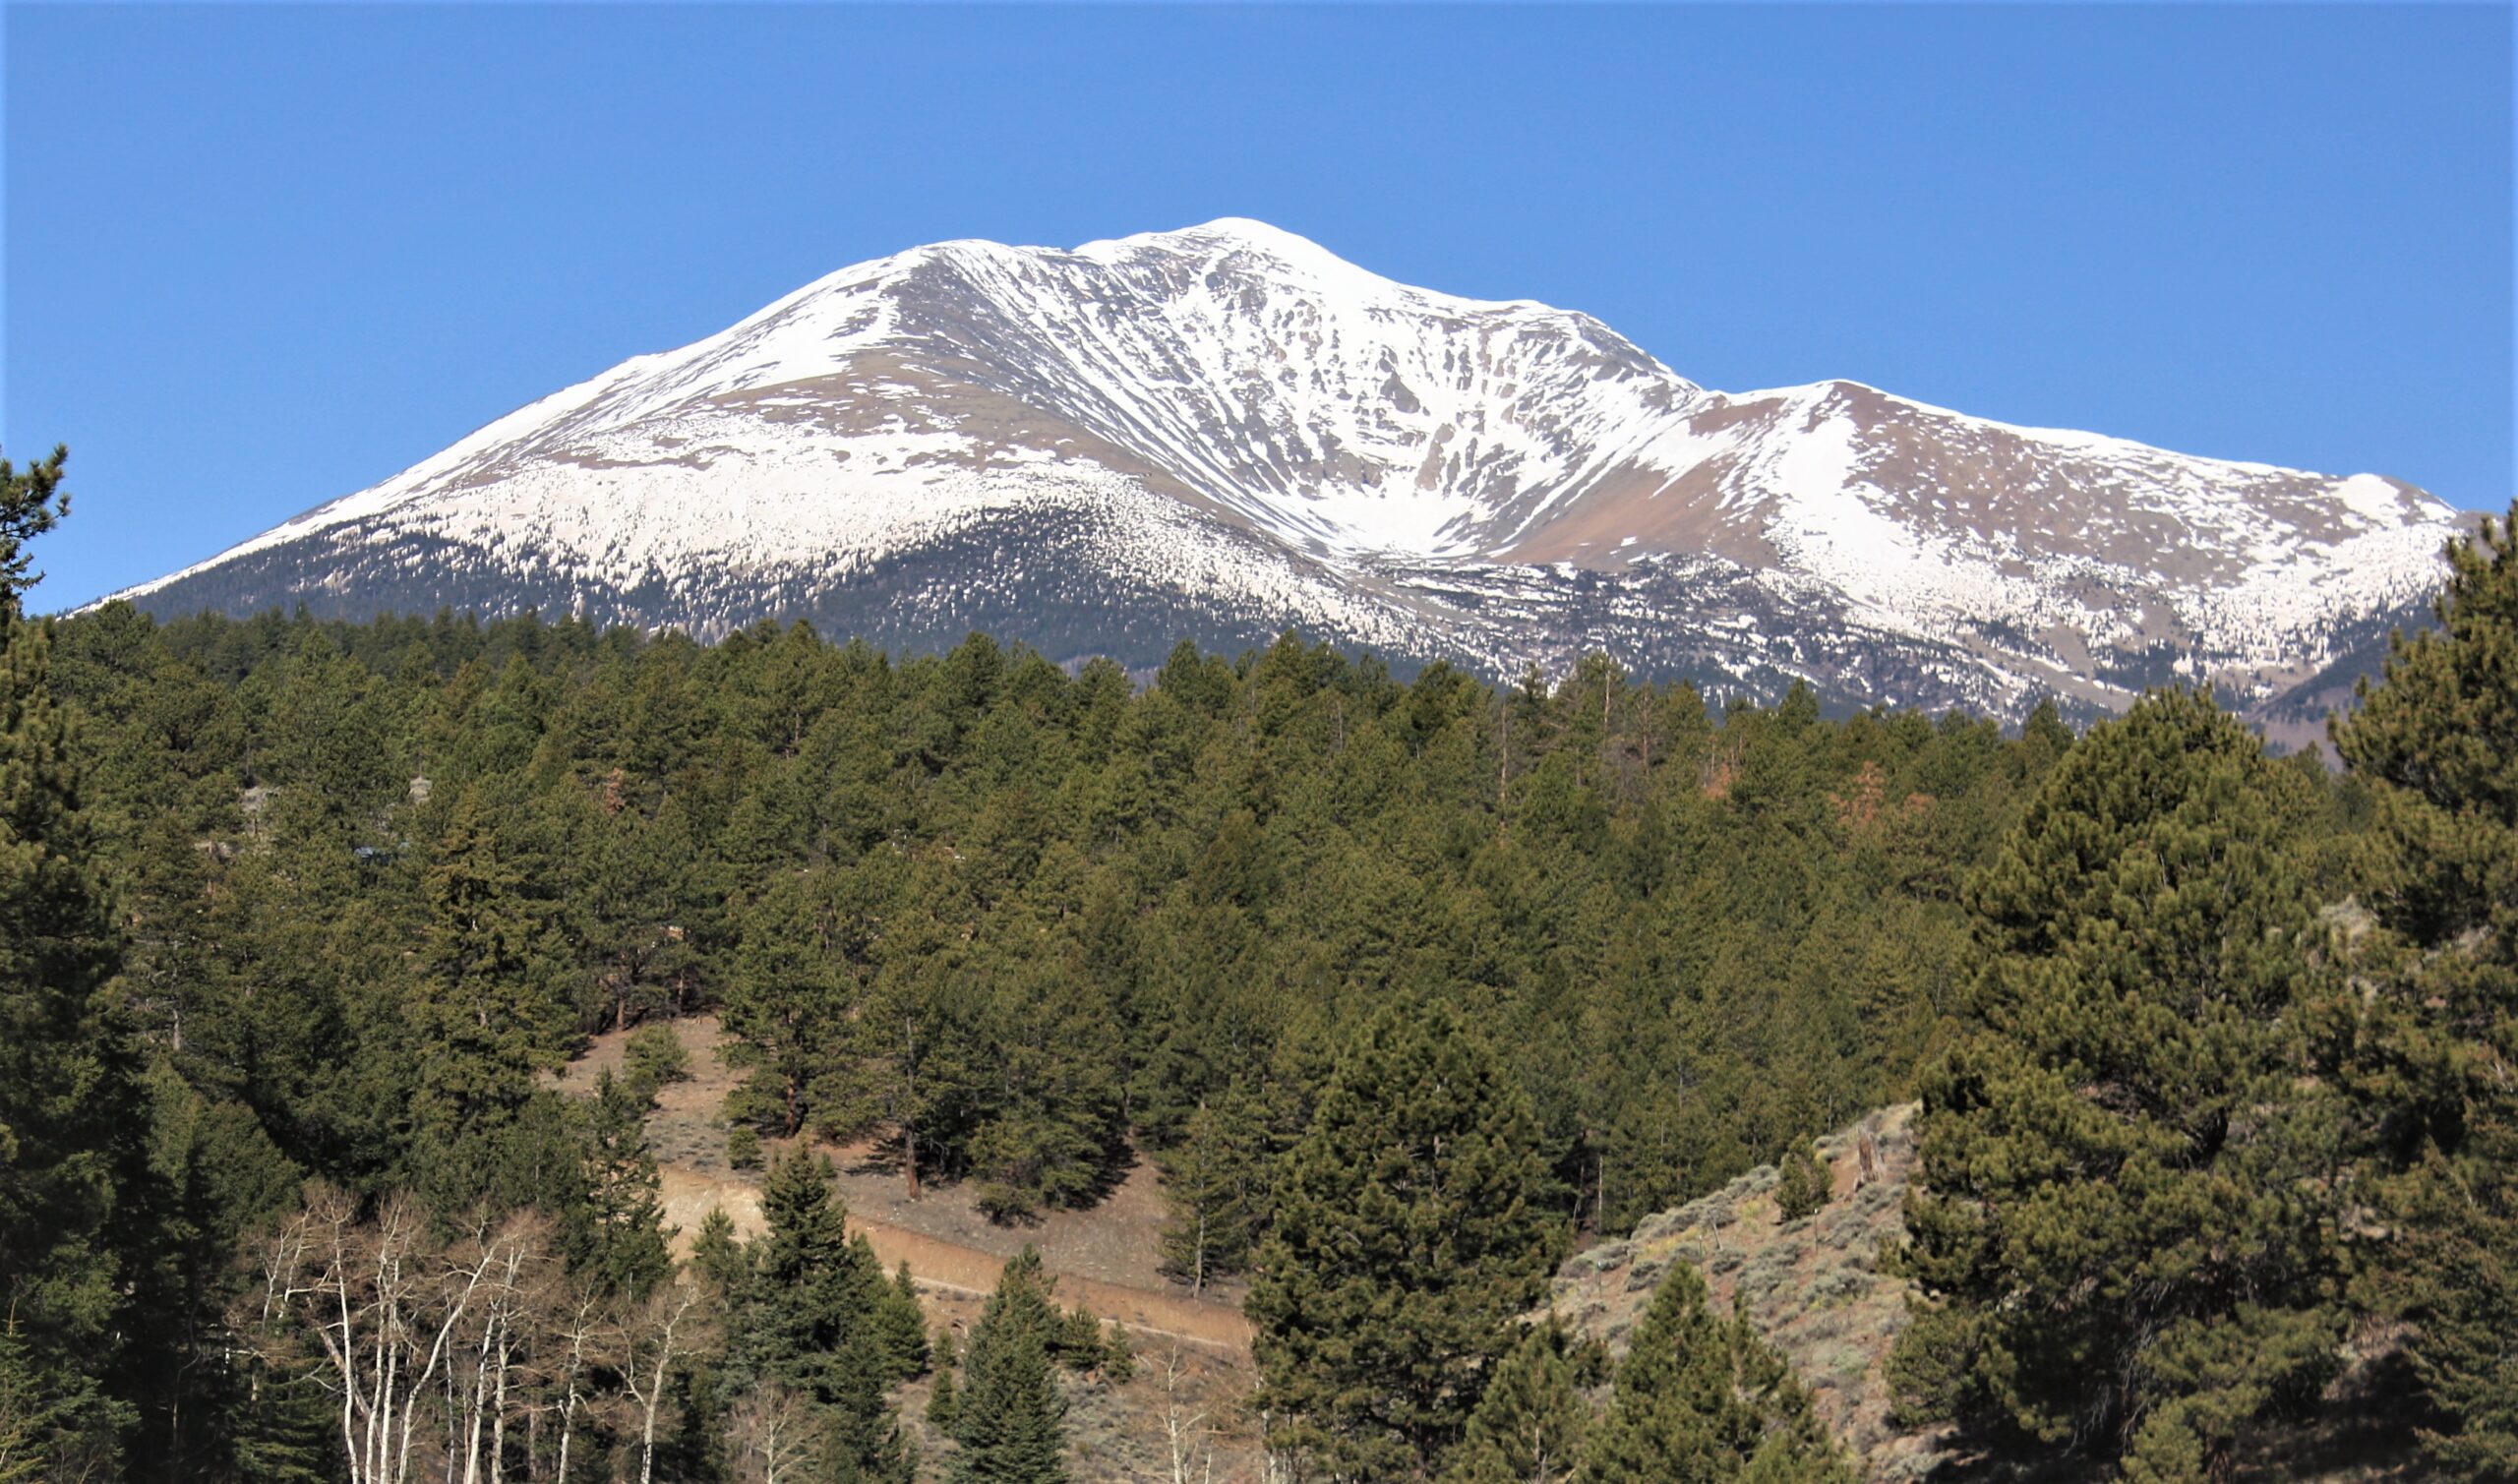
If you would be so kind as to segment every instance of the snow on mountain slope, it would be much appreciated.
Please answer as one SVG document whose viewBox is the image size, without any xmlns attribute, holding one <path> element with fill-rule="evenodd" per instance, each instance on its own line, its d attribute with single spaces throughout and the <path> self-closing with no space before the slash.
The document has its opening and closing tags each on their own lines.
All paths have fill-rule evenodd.
<svg viewBox="0 0 2518 1484">
<path fill-rule="evenodd" d="M 1764 693 L 1802 677 L 1845 700 L 2014 709 L 2045 690 L 2107 708 L 2161 679 L 2208 679 L 2249 696 L 2294 684 L 2332 656 L 2342 632 L 2404 612 L 2430 592 L 2455 512 L 2403 483 L 2189 458 L 2089 434 L 2005 427 L 1844 382 L 1730 395 L 1698 387 L 1589 318 L 1529 302 L 1477 302 L 1394 283 L 1264 223 L 1229 220 L 1060 251 L 952 241 L 839 270 L 690 347 L 632 360 L 501 419 L 411 469 L 124 596 L 157 612 L 308 604 L 325 613 L 529 607 L 711 633 L 766 616 L 921 647 L 985 626 L 1061 656 L 1102 651 L 1144 664 L 1185 633 L 1211 645 L 1254 642 L 1289 624 L 1416 662 L 1444 657 L 1498 674 L 1602 647 L 1637 669 Z"/>
</svg>

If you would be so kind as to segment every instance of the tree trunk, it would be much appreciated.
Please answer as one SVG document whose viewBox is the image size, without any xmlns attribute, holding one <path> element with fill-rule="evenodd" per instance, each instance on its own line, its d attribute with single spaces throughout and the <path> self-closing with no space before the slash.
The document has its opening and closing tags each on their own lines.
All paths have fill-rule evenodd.
<svg viewBox="0 0 2518 1484">
<path fill-rule="evenodd" d="M 904 1101 L 908 1110 L 902 1118 L 908 1196 L 914 1201 L 922 1198 L 919 1165 L 919 1147 L 915 1098 L 916 1068 L 914 1020 L 904 1016 Z"/>
</svg>

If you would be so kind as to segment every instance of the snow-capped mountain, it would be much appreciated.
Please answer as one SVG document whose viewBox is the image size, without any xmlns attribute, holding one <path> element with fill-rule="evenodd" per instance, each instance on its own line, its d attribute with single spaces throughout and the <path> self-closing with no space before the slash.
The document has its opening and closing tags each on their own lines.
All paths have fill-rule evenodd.
<svg viewBox="0 0 2518 1484">
<path fill-rule="evenodd" d="M 692 346 L 630 360 L 487 426 L 425 462 L 123 596 L 158 614 L 308 606 L 323 615 L 532 609 L 713 634 L 761 618 L 797 619 L 899 648 L 937 647 L 979 627 L 1065 658 L 1099 652 L 1144 666 L 1183 636 L 1234 648 L 1291 626 L 1409 663 L 1448 659 L 1497 676 L 1604 649 L 1635 670 L 1765 694 L 1801 676 L 1839 699 L 2013 711 L 2045 691 L 2109 709 L 2148 683 L 2202 678 L 2251 697 L 2296 684 L 2428 598 L 2457 512 L 2401 481 L 2197 459 L 2089 434 L 2006 427 L 1842 382 L 1737 394 L 1698 387 L 1592 319 L 1533 303 L 1469 301 L 1391 282 L 1261 222 L 1230 220 L 1059 250 L 951 241 L 842 269 Z"/>
</svg>

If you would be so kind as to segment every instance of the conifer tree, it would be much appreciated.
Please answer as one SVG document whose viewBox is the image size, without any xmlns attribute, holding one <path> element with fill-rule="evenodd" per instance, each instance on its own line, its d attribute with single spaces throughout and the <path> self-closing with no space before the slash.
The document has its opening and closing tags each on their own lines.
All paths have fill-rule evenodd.
<svg viewBox="0 0 2518 1484">
<path fill-rule="evenodd" d="M 752 1254 L 749 1247 L 737 1239 L 733 1220 L 722 1206 L 711 1206 L 692 1241 L 689 1258 L 692 1269 L 716 1286 L 722 1302 L 740 1303 L 748 1293 Z"/>
<path fill-rule="evenodd" d="M 1161 1236 L 1165 1270 L 1199 1296 L 1212 1279 L 1239 1273 L 1247 1266 L 1258 1227 L 1268 1161 L 1267 1133 L 1262 1106 L 1237 1081 L 1215 1098 L 1200 1103 L 1183 1128 L 1179 1144 L 1163 1158 L 1164 1190 L 1169 1216 Z"/>
<path fill-rule="evenodd" d="M 566 1223 L 571 1268 L 594 1277 L 607 1291 L 638 1299 L 671 1272 L 672 1262 L 663 1228 L 658 1168 L 644 1130 L 642 1100 L 606 1069 L 598 1075 L 595 1098 L 587 1112 L 586 1201 L 569 1214 Z"/>
<path fill-rule="evenodd" d="M 1017 924 L 1019 949 L 1000 942 L 985 942 L 971 972 L 986 987 L 973 1028 L 981 1072 L 971 1090 L 978 1119 L 965 1147 L 983 1210 L 998 1220 L 1030 1218 L 1041 1205 L 1074 1207 L 1099 1194 L 1124 1131 L 1114 1015 L 1105 991 L 1077 969 L 1072 952 L 1045 944 L 1042 929 L 1008 913 Z"/>
<path fill-rule="evenodd" d="M 1529 1098 L 1455 1009 L 1438 1002 L 1382 1011 L 1362 1026 L 1335 1064 L 1309 1131 L 1281 1168 L 1273 1202 L 1277 1219 L 1246 1305 L 1262 1371 L 1264 1403 L 1292 1419 L 1292 1440 L 1318 1450 L 1335 1468 L 1372 1474 L 1429 1470 L 1458 1439 L 1493 1366 L 1518 1343 L 1521 1316 L 1538 1301 L 1561 1237 Z"/>
<path fill-rule="evenodd" d="M 889 852 L 879 852 L 853 865 L 845 893 L 855 915 L 884 918 L 879 945 L 867 943 L 867 963 L 850 956 L 848 974 L 865 997 L 845 1026 L 845 1041 L 814 1083 L 818 1122 L 835 1138 L 884 1134 L 896 1140 L 908 1194 L 915 1200 L 929 1169 L 946 1165 L 952 1130 L 966 1122 L 972 1085 L 980 1080 L 962 1024 L 967 1019 L 954 960 L 968 931 L 959 921 L 949 874 L 929 867 L 903 874 Z"/>
<path fill-rule="evenodd" d="M 2071 748 L 1969 894 L 1981 958 L 1972 992 L 1973 1030 L 1925 1075 L 1920 1179 L 1908 1194 L 1906 1266 L 1936 1306 L 1901 1338 L 1895 1363 L 1911 1405 L 1954 1416 L 1981 1435 L 2124 1455 L 2134 1478 L 2192 1479 L 2223 1465 L 2240 1428 L 2267 1409 L 2312 1397 L 2332 1370 L 2343 1324 L 2333 1233 L 2339 1144 L 2332 1098 L 2309 1079 L 2304 1014 L 2322 994 L 2311 902 L 2288 860 L 2280 823 L 2298 775 L 2271 765 L 2258 740 L 2200 693 L 2156 692 Z"/>
<path fill-rule="evenodd" d="M 725 1029 L 738 1039 L 738 1063 L 755 1069 L 746 1106 L 770 1114 L 781 1134 L 792 1137 L 800 1130 L 807 1111 L 807 1090 L 835 1047 L 848 1006 L 839 976 L 838 922 L 828 871 L 785 874 L 772 883 L 745 917 L 734 976 L 727 987 L 722 1010 Z"/>
<path fill-rule="evenodd" d="M 1050 1367 L 1049 1342 L 1060 1324 L 1035 1250 L 1027 1246 L 1006 1268 L 971 1335 L 964 1357 L 964 1382 L 950 1408 L 958 1449 L 946 1472 L 951 1484 L 1063 1484 L 1066 1479 L 1064 1420 L 1066 1405 Z"/>
<path fill-rule="evenodd" d="M 478 790 L 466 788 L 455 803 L 425 884 L 431 916 L 421 980 L 411 1011 L 418 1054 L 416 1114 L 433 1139 L 448 1143 L 511 1115 L 531 1096 L 535 1071 L 558 1062 L 553 1046 L 559 1008 L 549 989 L 536 908 L 526 895 L 525 873 L 503 845 L 489 805 Z"/>
<path fill-rule="evenodd" d="M 1136 1375 L 1137 1363 L 1134 1346 L 1124 1326 L 1114 1320 L 1103 1328 L 1100 1340 L 1100 1357 L 1096 1368 L 1103 1380 L 1113 1385 L 1124 1385 Z"/>
<path fill-rule="evenodd" d="M 1816 1158 L 1808 1140 L 1796 1140 L 1777 1167 L 1776 1199 L 1780 1218 L 1788 1223 L 1810 1216 L 1826 1206 L 1832 1195 L 1832 1176 L 1829 1167 Z"/>
<path fill-rule="evenodd" d="M 641 1026 L 627 1039 L 624 1049 L 624 1084 L 632 1101 L 642 1108 L 651 1107 L 658 1093 L 669 1085 L 689 1079 L 689 1053 L 669 1023 L 653 1022 Z"/>
<path fill-rule="evenodd" d="M 13 1314 L 0 1323 L 0 1484 L 21 1484 L 44 1478 L 50 1469 L 52 1442 L 59 1416 L 44 1378 L 38 1373 Z"/>
<path fill-rule="evenodd" d="M 1532 1328 L 1499 1366 L 1469 1421 L 1463 1443 L 1452 1453 L 1442 1476 L 1445 1484 L 1561 1484 L 1573 1476 L 1592 1415 L 1579 1389 L 1571 1336 L 1554 1322 Z"/>
<path fill-rule="evenodd" d="M 20 1407 L 58 1463 L 109 1445 L 122 1413 L 98 1395 L 129 1325 L 125 1286 L 140 1276 L 133 1248 L 145 1229 L 147 1115 L 132 1039 L 109 1003 L 106 986 L 120 966 L 122 946 L 100 868 L 101 852 L 85 815 L 68 724 L 50 697 L 48 624 L 23 618 L 20 595 L 33 581 L 23 542 L 51 527 L 67 501 L 58 488 L 64 452 L 21 471 L 0 459 L 0 1316 L 23 1342 Z"/>
<path fill-rule="evenodd" d="M 1683 1262 L 1673 1267 L 1633 1334 L 1608 1411 L 1590 1433 L 1583 1454 L 1581 1478 L 1593 1484 L 1617 1484 L 1646 1479 L 1700 1484 L 1738 1479 L 1763 1484 L 1851 1484 L 1852 1474 L 1816 1416 L 1808 1394 L 1783 1359 L 1736 1314 L 1727 1322 L 1712 1314 L 1703 1277 Z"/>
<path fill-rule="evenodd" d="M 956 1367 L 948 1363 L 939 1363 L 936 1368 L 926 1411 L 927 1420 L 930 1427 L 950 1438 L 957 1431 L 959 1417 Z"/>
<path fill-rule="evenodd" d="M 762 1204 L 767 1229 L 747 1252 L 734 1363 L 740 1371 L 773 1380 L 814 1399 L 828 1412 L 827 1446 L 840 1465 L 870 1481 L 907 1478 L 908 1458 L 885 1393 L 894 1375 L 876 1317 L 887 1282 L 869 1248 L 847 1234 L 845 1209 L 832 1190 L 833 1170 L 826 1157 L 799 1149 L 773 1162 L 763 1187 Z"/>
<path fill-rule="evenodd" d="M 57 445 L 49 456 L 22 467 L 0 456 L 0 612 L 13 619 L 22 616 L 22 595 L 41 580 L 41 573 L 33 571 L 27 542 L 53 529 L 70 508 L 70 493 L 61 488 L 67 454 L 66 445 Z"/>
<path fill-rule="evenodd" d="M 2464 1478 L 2518 1480 L 2518 505 L 2506 523 L 2487 519 L 2475 539 L 2452 542 L 2438 629 L 2393 642 L 2380 686 L 2362 685 L 2359 709 L 2333 727 L 2338 751 L 2374 793 L 2389 857 L 2372 873 L 2368 903 L 2404 954 L 2369 976 L 2380 990 L 2348 1028 L 2340 1059 L 2372 1122 L 2383 1158 L 2379 1194 L 2397 1235 L 2374 1254 L 2366 1287 L 2372 1302 L 2412 1324 L 2407 1348 L 2431 1398 L 2454 1423 L 2428 1440 L 2440 1463 Z"/>
<path fill-rule="evenodd" d="M 930 1353 L 925 1316 L 908 1263 L 905 1258 L 877 1300 L 875 1322 L 881 1332 L 883 1351 L 892 1374 L 899 1379 L 909 1379 L 925 1373 L 929 1367 Z"/>
</svg>

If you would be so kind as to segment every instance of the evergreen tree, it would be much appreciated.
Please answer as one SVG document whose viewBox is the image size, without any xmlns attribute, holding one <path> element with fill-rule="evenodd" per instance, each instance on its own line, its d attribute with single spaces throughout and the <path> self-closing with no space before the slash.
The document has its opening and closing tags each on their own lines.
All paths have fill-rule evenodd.
<svg viewBox="0 0 2518 1484">
<path fill-rule="evenodd" d="M 1028 1247 L 1005 1268 L 969 1340 L 964 1359 L 964 1383 L 951 1407 L 958 1450 L 947 1468 L 950 1484 L 1063 1484 L 1066 1479 L 1064 1420 L 1066 1405 L 1050 1366 L 1049 1341 L 1060 1322 L 1034 1250 Z"/>
<path fill-rule="evenodd" d="M 775 1381 L 820 1403 L 829 1416 L 828 1447 L 839 1464 L 869 1481 L 905 1479 L 910 1465 L 885 1393 L 896 1374 L 876 1316 L 888 1284 L 869 1246 L 848 1237 L 845 1209 L 832 1190 L 833 1171 L 827 1158 L 799 1149 L 772 1163 L 761 1198 L 767 1228 L 747 1253 L 734 1362 L 740 1372 Z"/>
<path fill-rule="evenodd" d="M 908 1263 L 904 1259 L 877 1301 L 875 1322 L 882 1334 L 882 1348 L 893 1376 L 906 1380 L 926 1373 L 930 1363 L 930 1349 L 926 1327 L 926 1318 Z"/>
<path fill-rule="evenodd" d="M 755 1068 L 745 1106 L 768 1115 L 783 1135 L 794 1136 L 808 1112 L 807 1090 L 834 1052 L 850 1008 L 840 974 L 842 923 L 829 870 L 818 870 L 778 877 L 745 917 L 734 976 L 727 987 L 722 1011 L 726 1032 L 740 1039 L 735 1050 L 740 1064 Z"/>
<path fill-rule="evenodd" d="M 48 458 L 32 461 L 23 468 L 0 456 L 0 614 L 12 619 L 23 616 L 22 595 L 41 580 L 41 574 L 32 569 L 27 542 L 53 529 L 70 508 L 70 493 L 61 487 L 67 455 L 66 445 L 57 445 Z"/>
<path fill-rule="evenodd" d="M 1372 1474 L 1428 1470 L 1458 1439 L 1492 1368 L 1519 1340 L 1520 1317 L 1539 1300 L 1561 1237 L 1529 1099 L 1488 1047 L 1448 1005 L 1436 1002 L 1377 1013 L 1353 1038 L 1328 1080 L 1310 1130 L 1282 1165 L 1273 1203 L 1277 1218 L 1248 1300 L 1265 1404 L 1293 1420 L 1292 1440 L 1318 1449 L 1337 1468 Z"/>
<path fill-rule="evenodd" d="M 1259 1225 L 1268 1162 L 1268 1143 L 1262 1108 L 1237 1081 L 1213 1099 L 1201 1102 L 1183 1127 L 1179 1144 L 1161 1158 L 1168 1217 L 1161 1237 L 1165 1270 L 1200 1295 L 1210 1280 L 1241 1272 L 1247 1266 Z"/>
<path fill-rule="evenodd" d="M 0 1324 L 0 1484 L 21 1484 L 44 1478 L 50 1470 L 51 1452 L 59 1416 L 44 1377 L 37 1371 L 13 1314 Z"/>
<path fill-rule="evenodd" d="M 1100 1356 L 1097 1369 L 1102 1379 L 1112 1385 L 1124 1385 L 1135 1377 L 1137 1365 L 1135 1350 L 1124 1326 L 1114 1320 L 1105 1326 L 1101 1334 Z"/>
<path fill-rule="evenodd" d="M 1952 1415 L 1981 1434 L 2125 1454 L 2132 1477 L 2186 1479 L 2222 1466 L 2241 1427 L 2270 1407 L 2311 1399 L 2332 1371 L 2344 1324 L 2334 1241 L 2338 1141 L 2331 1097 L 2309 1079 L 2304 1014 L 2322 986 L 2311 903 L 2284 852 L 2285 792 L 2299 777 L 2268 762 L 2258 740 L 2197 693 L 2156 692 L 2080 742 L 2055 770 L 1971 895 L 1982 962 L 1973 989 L 1974 1030 L 1925 1075 L 1920 1178 L 1908 1194 L 1906 1266 L 1938 1308 L 1900 1339 L 1896 1363 L 1912 1405 Z"/>
<path fill-rule="evenodd" d="M 2394 641 L 2380 686 L 2362 685 L 2359 709 L 2333 727 L 2338 751 L 2375 796 L 2388 855 L 2371 873 L 2368 903 L 2402 952 L 2370 955 L 2377 993 L 2347 1026 L 2339 1059 L 2372 1122 L 2382 1158 L 2379 1195 L 2396 1236 L 2373 1254 L 2366 1285 L 2369 1300 L 2412 1325 L 2406 1347 L 2431 1398 L 2454 1423 L 2427 1440 L 2442 1465 L 2467 1478 L 2518 1480 L 2518 505 L 2507 523 L 2486 520 L 2476 538 L 2451 544 L 2449 584 L 2438 605 L 2439 629 Z"/>
<path fill-rule="evenodd" d="M 657 1094 L 668 1085 L 689 1079 L 689 1054 L 670 1023 L 656 1022 L 642 1025 L 627 1039 L 624 1049 L 624 1081 L 631 1098 L 641 1106 L 651 1105 Z"/>
<path fill-rule="evenodd" d="M 850 980 L 863 988 L 865 999 L 845 1027 L 845 1039 L 815 1084 L 822 1127 L 837 1138 L 886 1134 L 896 1141 L 908 1194 L 916 1200 L 930 1169 L 949 1168 L 956 1130 L 966 1129 L 974 1085 L 984 1080 L 964 1030 L 970 977 L 955 973 L 971 930 L 954 896 L 958 881 L 932 864 L 902 877 L 889 852 L 880 852 L 852 866 L 846 895 L 856 916 L 884 919 L 878 945 L 865 933 L 865 961 L 849 956 Z"/>
<path fill-rule="evenodd" d="M 1776 1198 L 1780 1219 L 1788 1223 L 1807 1217 L 1825 1207 L 1832 1196 L 1832 1175 L 1828 1166 L 1816 1158 L 1808 1142 L 1796 1140 L 1777 1167 Z"/>
<path fill-rule="evenodd" d="M 554 1049 L 561 1015 L 549 987 L 535 905 L 526 895 L 524 870 L 504 847 L 481 792 L 467 788 L 454 804 L 426 882 L 430 920 L 422 976 L 411 1010 L 418 1059 L 415 1112 L 428 1140 L 450 1155 L 447 1164 L 479 1157 L 464 1137 L 511 1117 L 532 1094 L 534 1073 L 559 1061 Z M 468 1183 L 458 1168 L 440 1182 L 458 1192 Z"/>
<path fill-rule="evenodd" d="M 692 1241 L 689 1260 L 695 1271 L 715 1286 L 721 1302 L 731 1305 L 742 1302 L 748 1296 L 753 1255 L 749 1247 L 737 1239 L 733 1220 L 722 1206 L 711 1206 Z"/>
<path fill-rule="evenodd" d="M 1851 1484 L 1852 1474 L 1818 1420 L 1808 1394 L 1783 1359 L 1737 1315 L 1726 1323 L 1711 1312 L 1704 1279 L 1683 1262 L 1672 1267 L 1632 1336 L 1607 1413 L 1591 1431 L 1583 1454 L 1581 1477 L 1601 1484 L 1646 1480 L 1705 1484 L 1737 1479 L 1762 1484 Z"/>
<path fill-rule="evenodd" d="M 645 1135 L 643 1102 L 606 1069 L 598 1075 L 595 1098 L 587 1113 L 587 1199 L 567 1215 L 570 1267 L 591 1276 L 607 1291 L 640 1299 L 673 1269 L 662 1221 L 658 1167 Z"/>
<path fill-rule="evenodd" d="M 1579 1391 L 1573 1338 L 1553 1321 L 1533 1328 L 1499 1366 L 1468 1423 L 1463 1443 L 1451 1454 L 1442 1477 L 1446 1484 L 1561 1484 L 1572 1477 L 1592 1413 Z"/>
<path fill-rule="evenodd" d="M 126 1296 L 146 1255 L 133 1250 L 147 1230 L 146 1110 L 132 1039 L 107 997 L 123 950 L 86 811 L 69 725 L 49 693 L 49 625 L 23 619 L 19 598 L 32 579 L 23 541 L 50 527 L 67 501 L 58 490 L 63 452 L 22 471 L 0 459 L 0 1308 L 18 1351 L 20 1426 L 32 1428 L 56 1464 L 70 1465 L 107 1447 L 126 1414 L 99 1391 L 120 1360 L 120 1340 L 144 1316 L 128 1312 Z"/>
<path fill-rule="evenodd" d="M 588 1008 L 625 1030 L 634 1018 L 670 1011 L 675 987 L 693 966 L 694 946 L 680 920 L 688 904 L 681 889 L 692 863 L 687 854 L 689 841 L 673 839 L 674 815 L 653 823 L 620 797 L 623 782 L 617 769 L 580 824 L 570 905 L 596 1001 Z"/>
<path fill-rule="evenodd" d="M 1006 912 L 1019 946 L 989 940 L 971 971 L 984 979 L 983 1000 L 974 1028 L 976 1077 L 971 1090 L 979 1118 L 966 1147 L 972 1172 L 981 1180 L 980 1205 L 996 1220 L 1029 1219 L 1042 1205 L 1070 1208 L 1088 1204 L 1102 1192 L 1125 1135 L 1115 1013 L 1103 989 L 1081 971 L 1071 947 L 1044 947 L 1042 927 Z"/>
<path fill-rule="evenodd" d="M 929 1426 L 949 1437 L 958 1429 L 959 1407 L 955 1366 L 948 1363 L 938 1363 L 926 1410 L 926 1416 Z"/>
</svg>

